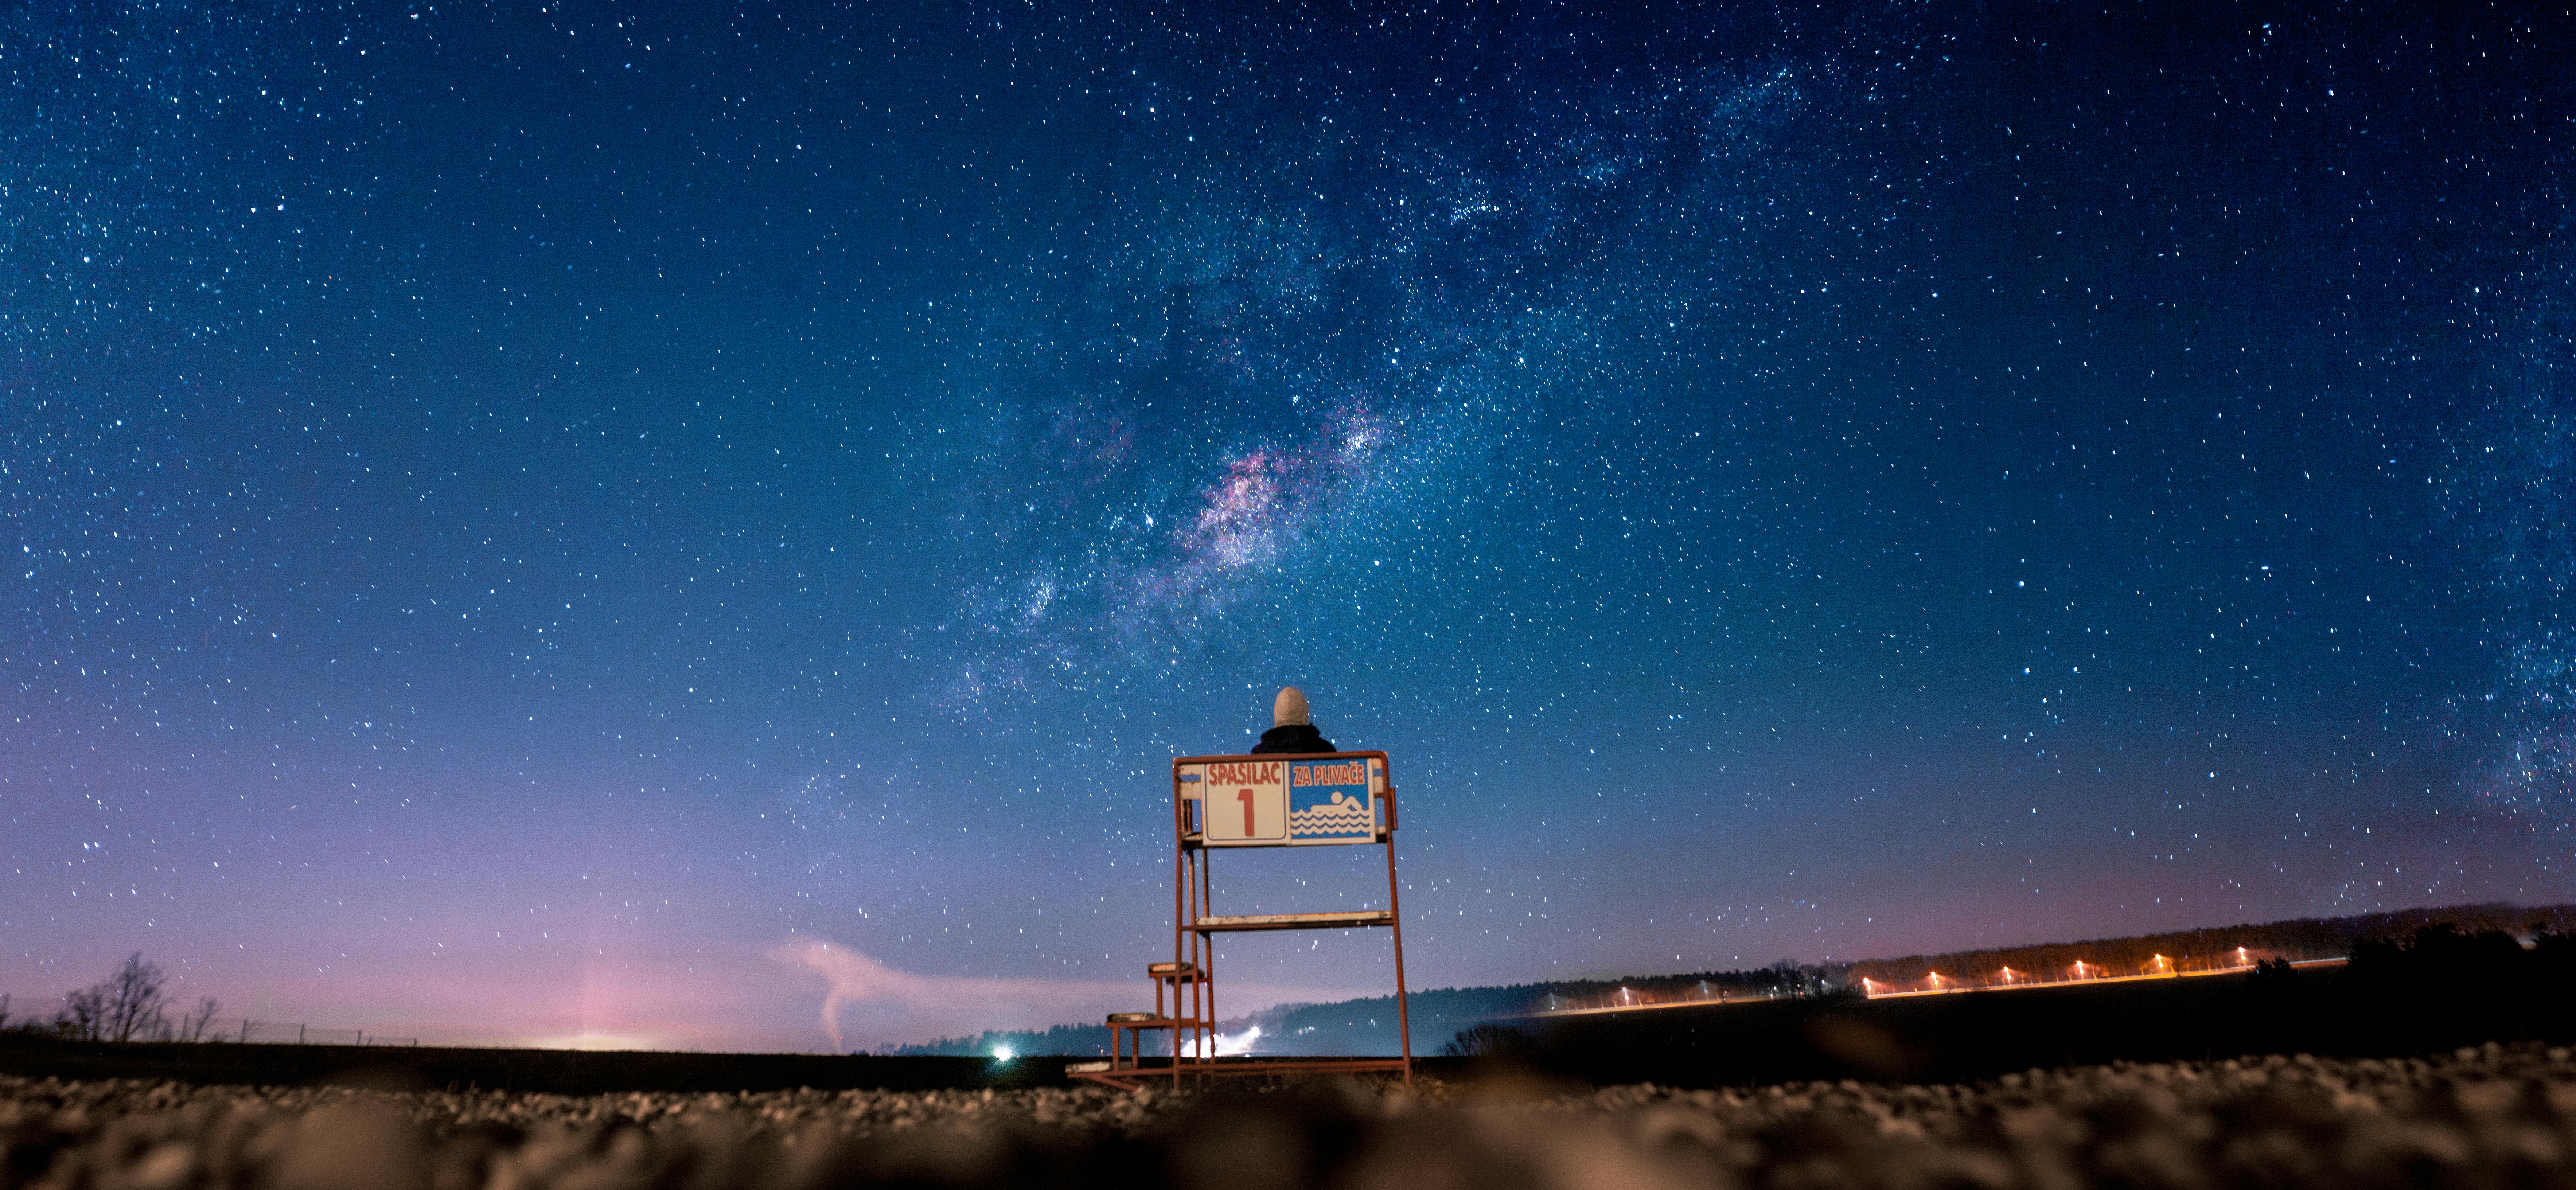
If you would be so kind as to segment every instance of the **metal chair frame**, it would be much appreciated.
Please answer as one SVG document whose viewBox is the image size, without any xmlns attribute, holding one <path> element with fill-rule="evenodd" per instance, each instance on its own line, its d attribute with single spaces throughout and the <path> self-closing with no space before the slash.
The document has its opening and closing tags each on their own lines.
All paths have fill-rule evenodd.
<svg viewBox="0 0 2576 1190">
<path fill-rule="evenodd" d="M 1174 760 L 1172 811 L 1175 836 L 1173 960 L 1150 969 L 1156 979 L 1156 1011 L 1152 1020 L 1111 1021 L 1113 1058 L 1104 1066 L 1068 1069 L 1069 1076 L 1133 1089 L 1168 1076 L 1175 1088 L 1185 1079 L 1230 1076 L 1375 1072 L 1398 1073 L 1410 1086 L 1413 1070 L 1397 871 L 1393 843 L 1397 826 L 1396 793 L 1391 766 L 1381 750 L 1290 755 L 1180 757 Z M 1185 795 L 1181 776 L 1184 765 L 1329 760 L 1373 760 L 1387 776 L 1385 789 L 1377 791 L 1372 845 L 1383 849 L 1387 876 L 1385 908 L 1323 913 L 1217 914 L 1212 911 L 1211 852 L 1225 848 L 1207 844 L 1204 822 L 1195 821 L 1191 807 L 1205 802 Z M 1232 932 L 1386 927 L 1392 937 L 1401 1056 L 1394 1058 L 1297 1058 L 1219 1059 L 1214 1052 L 1216 1013 L 1213 969 L 1217 935 Z M 1169 1029 L 1174 1049 L 1170 1068 L 1142 1066 L 1142 1032 Z M 1195 975 L 1185 984 L 1163 973 L 1166 969 Z M 1167 983 L 1173 998 L 1168 1015 L 1163 1007 Z"/>
</svg>

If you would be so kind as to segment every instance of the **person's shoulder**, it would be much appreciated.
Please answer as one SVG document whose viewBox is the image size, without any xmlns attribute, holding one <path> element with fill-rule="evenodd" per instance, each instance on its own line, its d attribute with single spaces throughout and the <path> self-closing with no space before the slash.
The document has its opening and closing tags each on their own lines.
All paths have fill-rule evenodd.
<svg viewBox="0 0 2576 1190">
<path fill-rule="evenodd" d="M 1261 741 L 1250 750 L 1252 754 L 1308 754 L 1329 753 L 1337 751 L 1333 743 L 1321 735 L 1320 730 L 1310 725 L 1290 725 L 1271 729 L 1262 736 Z"/>
<path fill-rule="evenodd" d="M 1310 725 L 1299 724 L 1276 727 L 1264 732 L 1260 740 L 1251 750 L 1251 754 L 1278 754 L 1329 751 L 1329 746 L 1324 744 L 1319 732 Z"/>
</svg>

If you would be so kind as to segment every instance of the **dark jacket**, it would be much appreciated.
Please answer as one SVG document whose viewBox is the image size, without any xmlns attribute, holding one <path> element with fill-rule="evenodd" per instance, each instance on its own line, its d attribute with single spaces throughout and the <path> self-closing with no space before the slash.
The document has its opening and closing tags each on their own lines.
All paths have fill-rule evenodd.
<svg viewBox="0 0 2576 1190">
<path fill-rule="evenodd" d="M 1339 750 L 1310 723 L 1275 727 L 1265 732 L 1257 745 L 1251 749 L 1251 754 L 1290 754 L 1331 753 Z"/>
</svg>

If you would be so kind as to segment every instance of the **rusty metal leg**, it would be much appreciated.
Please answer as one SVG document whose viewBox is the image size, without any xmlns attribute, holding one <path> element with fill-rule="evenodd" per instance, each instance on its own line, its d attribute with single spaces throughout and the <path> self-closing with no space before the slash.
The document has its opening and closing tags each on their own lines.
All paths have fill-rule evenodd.
<svg viewBox="0 0 2576 1190">
<path fill-rule="evenodd" d="M 1207 965 L 1202 968 L 1208 1010 L 1200 1019 L 1197 1058 L 1202 1067 L 1213 1065 L 1216 1056 L 1215 1049 L 1217 1010 L 1213 976 L 1213 935 L 1197 933 Z M 1212 907 L 1212 868 L 1207 853 L 1202 849 L 1200 875 L 1200 913 L 1209 914 Z"/>
<path fill-rule="evenodd" d="M 1399 1026 L 1405 1085 L 1411 1088 L 1413 1080 L 1413 1056 L 1410 1042 L 1409 1007 L 1404 971 L 1399 892 L 1391 833 L 1385 843 L 1389 889 L 1389 905 L 1399 1014 Z"/>
<path fill-rule="evenodd" d="M 1175 881 L 1175 910 L 1173 944 L 1173 962 L 1177 965 L 1190 963 L 1194 958 L 1194 947 L 1187 928 L 1195 909 L 1195 869 L 1201 858 L 1184 843 L 1176 854 Z M 1176 1089 L 1179 1081 L 1181 1061 L 1180 1027 L 1176 1025 L 1171 1031 L 1172 1076 Z M 1175 1016 L 1177 1012 L 1178 989 L 1175 985 Z M 1160 1001 L 1160 988 L 1158 983 L 1158 1006 Z"/>
</svg>

